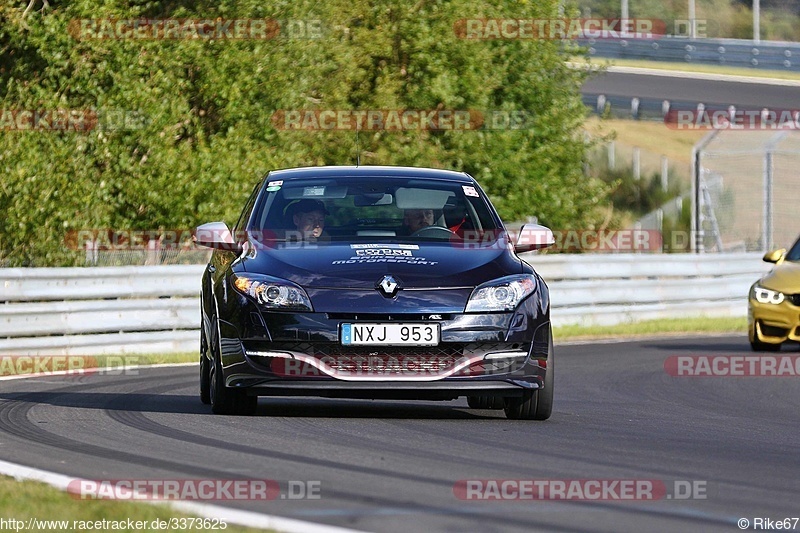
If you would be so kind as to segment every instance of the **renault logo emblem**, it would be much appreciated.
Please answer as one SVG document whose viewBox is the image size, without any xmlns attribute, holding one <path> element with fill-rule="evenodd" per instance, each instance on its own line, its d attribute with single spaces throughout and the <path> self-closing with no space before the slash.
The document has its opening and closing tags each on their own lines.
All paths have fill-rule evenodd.
<svg viewBox="0 0 800 533">
<path fill-rule="evenodd" d="M 399 289 L 400 288 L 398 280 L 390 275 L 385 275 L 377 284 L 377 288 L 382 292 L 384 296 L 389 297 L 394 297 Z"/>
</svg>

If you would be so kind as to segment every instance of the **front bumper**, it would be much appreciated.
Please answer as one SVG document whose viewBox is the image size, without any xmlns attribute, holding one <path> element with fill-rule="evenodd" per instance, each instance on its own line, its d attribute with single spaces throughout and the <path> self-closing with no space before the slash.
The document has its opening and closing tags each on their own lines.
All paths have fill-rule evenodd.
<svg viewBox="0 0 800 533">
<path fill-rule="evenodd" d="M 292 380 L 266 381 L 247 387 L 248 394 L 262 396 L 311 396 L 333 398 L 419 400 L 452 400 L 461 396 L 476 395 L 507 397 L 521 397 L 524 391 L 539 388 L 530 382 L 498 379 L 494 381 L 468 382 L 455 383 L 450 381 L 428 382 L 394 382 L 390 381 L 362 382 L 345 382 L 334 380 L 329 380 L 310 382 L 306 380 L 296 381 Z"/>
<path fill-rule="evenodd" d="M 757 334 L 760 341 L 772 344 L 779 344 L 788 340 L 800 342 L 800 306 L 794 305 L 790 298 L 786 298 L 781 304 L 761 303 L 753 299 L 748 299 L 748 314 L 749 336 L 751 343 Z"/>
<path fill-rule="evenodd" d="M 365 398 L 432 399 L 451 399 L 467 395 L 521 396 L 524 391 L 543 387 L 551 346 L 549 316 L 538 312 L 532 299 L 513 312 L 484 314 L 407 315 L 400 316 L 317 313 L 272 313 L 251 311 L 238 315 L 243 318 L 238 325 L 220 320 L 221 350 L 226 386 L 247 389 L 251 395 L 285 395 Z M 413 322 L 438 322 L 441 329 L 441 342 L 436 346 L 395 347 L 391 346 L 345 346 L 338 341 L 341 323 L 368 322 L 394 321 Z"/>
</svg>

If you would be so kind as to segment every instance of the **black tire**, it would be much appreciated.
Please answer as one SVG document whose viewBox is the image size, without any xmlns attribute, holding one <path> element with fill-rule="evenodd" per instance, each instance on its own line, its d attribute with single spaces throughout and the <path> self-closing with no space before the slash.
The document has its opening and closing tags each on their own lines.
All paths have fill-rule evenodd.
<svg viewBox="0 0 800 533">
<path fill-rule="evenodd" d="M 554 390 L 554 355 L 551 335 L 549 347 L 549 354 L 546 373 L 543 388 L 531 391 L 524 391 L 522 397 L 518 398 L 506 398 L 504 410 L 508 419 L 523 420 L 544 420 L 549 419 L 552 413 Z"/>
<path fill-rule="evenodd" d="M 225 386 L 221 362 L 219 355 L 219 351 L 218 342 L 215 342 L 216 348 L 213 352 L 213 361 L 210 367 L 210 402 L 213 413 L 223 415 L 234 415 L 249 416 L 256 413 L 258 397 L 254 396 L 248 396 L 244 390 L 233 389 Z"/>
<path fill-rule="evenodd" d="M 761 340 L 758 333 L 757 325 L 754 324 L 753 339 L 750 343 L 752 351 L 759 352 L 776 352 L 780 351 L 781 347 L 781 343 L 776 344 L 770 343 L 766 343 Z"/>
<path fill-rule="evenodd" d="M 505 404 L 504 399 L 505 398 L 492 396 L 468 396 L 467 399 L 468 406 L 473 409 L 497 409 L 495 410 L 503 409 Z"/>
<path fill-rule="evenodd" d="M 202 403 L 208 405 L 211 403 L 210 380 L 210 361 L 207 355 L 208 348 L 204 333 L 201 325 L 200 366 L 200 381 L 199 385 L 200 393 L 200 399 Z"/>
</svg>

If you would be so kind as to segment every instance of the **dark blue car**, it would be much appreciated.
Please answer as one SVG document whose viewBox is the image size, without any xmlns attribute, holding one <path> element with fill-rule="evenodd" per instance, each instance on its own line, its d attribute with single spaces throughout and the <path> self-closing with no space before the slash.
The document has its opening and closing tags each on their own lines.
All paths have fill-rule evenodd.
<svg viewBox="0 0 800 533">
<path fill-rule="evenodd" d="M 198 227 L 196 242 L 215 249 L 202 280 L 202 306 L 200 398 L 219 414 L 254 414 L 258 396 L 310 396 L 375 399 L 453 400 L 465 395 L 471 408 L 504 410 L 508 418 L 544 420 L 551 415 L 553 399 L 553 349 L 548 288 L 540 276 L 515 254 L 552 245 L 553 233 L 543 226 L 526 225 L 513 242 L 479 183 L 466 173 L 420 168 L 358 166 L 301 168 L 270 172 L 254 190 L 233 230 L 220 221 Z"/>
</svg>

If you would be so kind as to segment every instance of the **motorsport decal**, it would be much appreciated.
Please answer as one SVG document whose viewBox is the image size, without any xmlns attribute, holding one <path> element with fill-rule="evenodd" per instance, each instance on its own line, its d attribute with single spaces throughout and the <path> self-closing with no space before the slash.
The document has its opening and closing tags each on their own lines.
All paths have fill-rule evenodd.
<svg viewBox="0 0 800 533">
<path fill-rule="evenodd" d="M 414 251 L 419 251 L 419 246 L 411 244 L 351 244 L 350 246 L 354 254 L 349 259 L 343 260 L 333 260 L 332 265 L 351 264 L 378 263 L 400 263 L 409 264 L 432 265 L 438 264 L 438 261 L 429 261 L 423 257 L 414 256 Z"/>
</svg>

